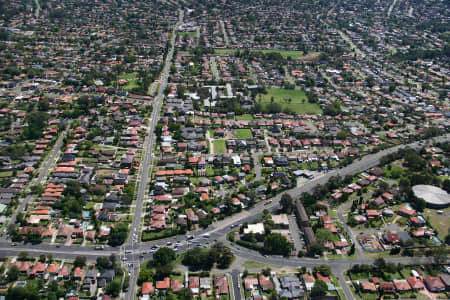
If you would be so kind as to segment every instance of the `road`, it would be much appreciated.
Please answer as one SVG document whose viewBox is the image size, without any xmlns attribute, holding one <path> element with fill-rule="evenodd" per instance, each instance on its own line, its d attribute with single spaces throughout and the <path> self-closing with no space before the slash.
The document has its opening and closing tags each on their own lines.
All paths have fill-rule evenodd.
<svg viewBox="0 0 450 300">
<path fill-rule="evenodd" d="M 128 241 L 124 248 L 127 249 L 131 249 L 133 257 L 131 258 L 132 262 L 136 260 L 134 250 L 138 241 L 138 233 L 140 230 L 141 219 L 147 184 L 153 163 L 153 157 L 152 152 L 155 140 L 155 128 L 158 122 L 162 103 L 163 103 L 164 93 L 167 84 L 174 51 L 177 26 L 183 22 L 183 10 L 179 10 L 179 20 L 175 25 L 172 33 L 172 37 L 170 43 L 170 48 L 166 57 L 164 67 L 161 76 L 158 93 L 154 100 L 153 109 L 149 126 L 144 159 L 142 166 L 142 175 L 137 195 L 136 202 L 135 212 Z M 126 295 L 126 299 L 133 300 L 135 295 L 135 289 L 138 273 L 139 275 L 139 264 L 135 263 L 131 265 L 130 274 L 130 285 Z"/>
<path fill-rule="evenodd" d="M 387 17 L 390 17 L 393 9 L 395 6 L 397 2 L 397 0 L 394 0 L 390 6 L 389 6 L 387 14 Z"/>
<path fill-rule="evenodd" d="M 196 45 L 198 46 L 200 42 L 201 35 L 200 34 L 200 26 L 197 26 L 196 29 Z"/>
<path fill-rule="evenodd" d="M 220 24 L 224 37 L 224 39 L 226 47 L 229 47 L 229 38 L 223 21 L 221 20 L 220 19 Z"/>
<path fill-rule="evenodd" d="M 247 249 L 243 249 L 232 244 L 226 240 L 226 235 L 229 231 L 231 226 L 235 227 L 246 222 L 250 223 L 261 217 L 264 209 L 274 211 L 278 209 L 281 195 L 272 198 L 272 203 L 268 205 L 260 203 L 251 208 L 212 225 L 208 229 L 203 229 L 190 233 L 194 238 L 186 242 L 186 236 L 181 236 L 145 243 L 133 243 L 131 238 L 124 247 L 126 251 L 123 256 L 131 265 L 130 287 L 124 299 L 134 300 L 136 282 L 139 271 L 139 261 L 153 258 L 150 249 L 154 245 L 171 247 L 180 253 L 197 246 L 208 246 L 216 241 L 221 241 L 232 250 L 235 255 L 247 260 L 251 260 L 269 264 L 295 267 L 299 266 L 312 267 L 322 264 L 326 264 L 330 266 L 335 274 L 341 274 L 355 264 L 371 264 L 374 259 L 361 256 L 354 260 L 333 260 L 302 258 L 293 257 L 287 258 L 276 256 L 264 257 L 260 253 Z M 90 261 L 99 256 L 108 256 L 112 254 L 123 255 L 119 247 L 107 247 L 101 251 L 96 251 L 94 247 L 66 246 L 50 245 L 46 244 L 30 245 L 31 244 L 13 246 L 5 241 L 0 241 L 0 254 L 6 256 L 17 255 L 21 252 L 25 251 L 36 257 L 42 254 L 51 253 L 56 257 L 69 259 L 78 256 L 86 256 Z M 382 157 L 403 147 L 419 148 L 423 143 L 416 142 L 406 145 L 397 146 L 365 157 L 344 168 L 330 172 L 313 179 L 305 184 L 287 191 L 292 196 L 296 198 L 304 192 L 310 192 L 316 185 L 326 183 L 330 177 L 338 175 L 342 176 L 358 173 L 377 165 Z M 38 178 L 38 182 L 42 181 L 59 152 L 62 141 L 62 134 L 55 145 L 47 161 L 43 166 L 43 171 Z M 389 262 L 409 264 L 424 264 L 433 262 L 432 257 L 413 258 L 402 257 L 398 258 L 385 258 Z M 136 208 L 136 214 L 132 229 L 139 227 L 142 206 L 141 202 L 140 209 Z M 162 75 L 162 83 L 167 84 L 167 71 L 171 64 L 170 60 L 166 60 L 166 66 Z M 446 141 L 450 140 L 450 134 L 432 139 L 436 142 Z M 151 153 L 146 153 L 147 167 L 151 164 Z M 152 120 L 152 129 L 155 125 L 158 113 L 154 113 Z M 341 283 L 345 294 L 351 293 L 346 285 Z M 139 191 L 142 198 L 145 191 L 144 179 L 142 180 L 144 189 Z M 162 102 L 162 92 L 157 99 Z M 148 172 L 144 172 L 143 177 L 148 176 Z M 169 58 L 173 50 L 173 46 L 168 56 Z M 179 247 L 173 247 L 178 242 Z M 210 237 L 204 237 L 205 233 Z"/>
<path fill-rule="evenodd" d="M 240 280 L 240 270 L 236 269 L 233 269 L 231 274 L 232 278 L 232 284 L 233 288 L 234 300 L 241 300 L 242 296 L 241 298 Z"/>
<path fill-rule="evenodd" d="M 254 166 L 255 174 L 255 181 L 257 181 L 261 180 L 261 168 L 259 159 L 259 155 L 263 154 L 259 152 L 254 151 L 256 152 L 253 152 L 252 157 Z"/>
<path fill-rule="evenodd" d="M 175 26 L 173 32 L 171 42 L 170 41 L 171 46 L 165 60 L 165 64 L 161 75 L 160 86 L 158 93 L 154 100 L 153 108 L 148 131 L 148 142 L 146 146 L 144 160 L 142 166 L 143 171 L 137 195 L 135 213 L 131 229 L 131 233 L 128 241 L 128 245 L 132 243 L 134 237 L 133 236 L 134 232 L 138 232 L 140 225 L 140 221 L 142 212 L 143 202 L 147 185 L 149 170 L 153 162 L 152 152 L 155 139 L 154 130 L 159 120 L 159 116 L 164 96 L 164 91 L 167 85 L 171 65 L 173 56 L 177 27 L 182 23 L 183 15 L 183 11 L 180 11 L 180 20 Z"/>
<path fill-rule="evenodd" d="M 35 18 L 38 19 L 40 15 L 41 7 L 39 1 L 40 0 L 34 0 L 35 6 L 36 4 Z"/>
<path fill-rule="evenodd" d="M 216 81 L 218 81 L 220 80 L 219 73 L 217 67 L 216 61 L 214 56 L 211 56 L 210 60 L 211 70 Z"/>
<path fill-rule="evenodd" d="M 386 155 L 397 151 L 402 148 L 409 147 L 416 149 L 420 147 L 420 142 L 416 142 L 406 145 L 402 145 L 391 148 L 372 154 L 366 156 L 341 169 L 328 172 L 313 179 L 302 185 L 286 191 L 285 192 L 291 195 L 295 199 L 304 192 L 310 192 L 318 185 L 327 183 L 330 178 L 337 175 L 344 177 L 347 175 L 354 175 L 371 168 L 379 164 L 379 160 Z M 219 239 L 224 240 L 227 233 L 232 225 L 237 226 L 245 222 L 249 223 L 258 219 L 262 214 L 264 210 L 274 211 L 279 208 L 279 203 L 282 193 L 270 199 L 273 203 L 266 205 L 262 202 L 257 204 L 249 210 L 245 210 L 221 221 L 215 223 L 211 225 L 206 229 L 199 230 L 191 233 L 196 239 L 207 233 L 212 237 L 209 239 Z M 148 249 L 155 244 L 161 244 L 161 240 L 154 242 L 144 242 L 139 244 L 139 249 Z M 450 138 L 450 134 L 433 139 L 436 141 L 448 141 Z M 174 242 L 180 239 L 179 237 L 164 240 L 164 242 Z"/>
<path fill-rule="evenodd" d="M 337 213 L 339 219 L 344 228 L 344 230 L 348 233 L 352 240 L 355 247 L 356 253 L 358 258 L 362 258 L 366 256 L 365 255 L 352 229 L 348 226 L 343 214 L 344 211 L 351 207 L 352 203 L 351 201 L 348 201 L 348 203 L 339 206 Z"/>
<path fill-rule="evenodd" d="M 60 154 L 62 145 L 63 145 L 63 141 L 69 129 L 70 125 L 68 126 L 57 139 L 46 159 L 42 164 L 38 172 L 39 176 L 30 182 L 29 187 L 35 185 L 42 184 L 47 177 L 50 169 L 56 161 Z M 28 194 L 20 203 L 19 206 L 15 212 L 10 218 L 9 225 L 15 224 L 17 215 L 18 214 L 24 211 L 25 207 L 28 205 L 32 198 L 32 194 Z"/>
</svg>

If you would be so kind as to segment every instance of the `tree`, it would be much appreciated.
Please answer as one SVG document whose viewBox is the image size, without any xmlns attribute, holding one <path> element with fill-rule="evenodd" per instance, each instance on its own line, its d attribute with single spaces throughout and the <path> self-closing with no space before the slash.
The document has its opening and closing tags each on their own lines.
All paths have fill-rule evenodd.
<svg viewBox="0 0 450 300">
<path fill-rule="evenodd" d="M 328 277 L 329 276 L 331 275 L 331 270 L 330 266 L 323 264 L 322 265 L 314 267 L 314 271 L 317 272 L 318 272 L 324 276 Z"/>
<path fill-rule="evenodd" d="M 215 262 L 211 260 L 211 258 L 209 254 L 209 249 L 199 248 L 201 247 L 197 247 L 187 251 L 182 262 L 182 263 L 190 268 L 190 269 L 195 270 L 210 270 L 212 267 L 214 263 Z"/>
<path fill-rule="evenodd" d="M 347 137 L 347 132 L 343 130 L 342 130 L 338 132 L 336 136 L 337 138 L 341 140 L 345 140 Z"/>
<path fill-rule="evenodd" d="M 118 280 L 113 280 L 106 285 L 105 289 L 105 293 L 112 296 L 112 297 L 116 297 L 119 295 L 121 287 L 121 282 L 117 281 Z"/>
<path fill-rule="evenodd" d="M 121 245 L 124 243 L 127 237 L 128 231 L 128 225 L 125 223 L 120 223 L 113 227 L 112 229 L 109 237 L 108 244 L 113 247 Z"/>
<path fill-rule="evenodd" d="M 315 244 L 310 245 L 307 250 L 307 256 L 312 257 L 314 257 L 316 255 L 322 255 L 324 249 L 323 245 L 322 245 L 318 243 L 313 243 Z"/>
<path fill-rule="evenodd" d="M 17 287 L 9 288 L 6 295 L 6 300 L 36 300 L 40 299 L 37 288 L 29 287 L 27 283 L 27 286 L 23 287 Z"/>
<path fill-rule="evenodd" d="M 211 251 L 217 251 L 218 255 L 216 257 L 215 261 L 217 265 L 217 267 L 221 269 L 225 269 L 229 267 L 233 261 L 234 257 L 233 253 L 231 251 L 228 247 L 226 247 L 221 243 L 217 243 L 212 246 Z"/>
<path fill-rule="evenodd" d="M 97 257 L 96 261 L 96 265 L 99 270 L 102 271 L 105 269 L 110 269 L 114 266 L 113 265 L 108 257 Z"/>
<path fill-rule="evenodd" d="M 336 101 L 329 104 L 330 105 L 325 106 L 324 110 L 324 114 L 326 115 L 335 116 L 341 113 L 341 107 L 339 102 Z"/>
<path fill-rule="evenodd" d="M 277 294 L 275 290 L 272 290 L 272 291 L 269 297 L 269 300 L 277 300 L 279 299 Z"/>
<path fill-rule="evenodd" d="M 171 264 L 176 258 L 176 252 L 171 249 L 164 247 L 163 247 L 159 249 L 153 254 L 153 259 L 154 265 L 164 265 Z"/>
<path fill-rule="evenodd" d="M 264 252 L 269 254 L 280 255 L 288 256 L 291 250 L 291 245 L 286 238 L 282 235 L 278 233 L 271 233 L 266 236 L 264 240 Z"/>
<path fill-rule="evenodd" d="M 176 253 L 171 249 L 163 247 L 164 248 L 161 248 L 154 254 L 152 263 L 156 271 L 156 277 L 161 278 L 168 276 L 172 272 L 173 268 L 173 262 L 175 261 L 176 257 Z"/>
<path fill-rule="evenodd" d="M 355 244 L 352 244 L 348 254 L 350 256 L 354 254 L 355 252 Z"/>
<path fill-rule="evenodd" d="M 145 268 L 146 269 L 141 269 L 139 273 L 137 282 L 139 285 L 143 283 L 144 282 L 152 281 L 153 279 L 154 274 L 152 271 L 152 270 Z"/>
<path fill-rule="evenodd" d="M 28 124 L 28 125 L 24 130 L 22 134 L 25 139 L 33 139 L 40 138 L 43 134 L 44 128 L 46 127 L 46 123 L 48 119 L 48 115 L 46 112 L 38 111 L 34 111 L 27 115 L 26 120 Z"/>
<path fill-rule="evenodd" d="M 9 282 L 12 282 L 17 280 L 19 276 L 20 272 L 19 268 L 15 265 L 10 268 L 9 269 L 7 273 L 7 278 Z"/>
<path fill-rule="evenodd" d="M 20 252 L 18 256 L 18 260 L 21 261 L 26 261 L 28 258 L 28 252 Z"/>
<path fill-rule="evenodd" d="M 432 251 L 432 255 L 434 260 L 436 264 L 441 264 L 446 262 L 447 261 L 448 253 L 446 246 L 438 246 L 440 247 L 435 247 Z"/>
<path fill-rule="evenodd" d="M 450 193 L 450 179 L 447 179 L 443 181 L 442 184 L 443 189 Z"/>
<path fill-rule="evenodd" d="M 327 284 L 321 280 L 317 280 L 311 290 L 311 297 L 316 297 L 325 296 L 328 290 Z"/>
<path fill-rule="evenodd" d="M 282 211 L 289 214 L 292 213 L 294 206 L 293 200 L 290 194 L 286 193 L 284 193 L 281 197 L 280 204 L 282 208 Z"/>
<path fill-rule="evenodd" d="M 85 266 L 86 264 L 86 257 L 82 256 L 77 256 L 74 261 L 74 267 L 79 267 L 81 268 Z"/>
<path fill-rule="evenodd" d="M 374 267 L 378 269 L 379 271 L 383 270 L 386 266 L 386 260 L 385 262 L 384 258 L 376 258 L 374 262 Z"/>
</svg>

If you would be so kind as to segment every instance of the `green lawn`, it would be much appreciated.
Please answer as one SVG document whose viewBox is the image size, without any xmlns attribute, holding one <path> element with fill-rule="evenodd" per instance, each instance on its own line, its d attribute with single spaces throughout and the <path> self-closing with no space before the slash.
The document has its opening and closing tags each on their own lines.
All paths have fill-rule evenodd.
<svg viewBox="0 0 450 300">
<path fill-rule="evenodd" d="M 244 120 L 249 121 L 253 120 L 253 115 L 249 114 L 246 114 L 242 115 L 236 116 L 236 120 Z"/>
<path fill-rule="evenodd" d="M 438 232 L 438 235 L 441 240 L 444 240 L 446 235 L 448 234 L 450 226 L 449 218 L 450 212 L 450 208 L 442 209 L 443 213 L 444 214 L 437 214 L 437 210 L 436 209 L 432 209 L 426 208 L 428 209 L 425 209 L 423 214 L 424 216 Z"/>
<path fill-rule="evenodd" d="M 282 109 L 287 108 L 296 113 L 321 114 L 322 111 L 318 104 L 308 103 L 307 97 L 304 91 L 300 90 L 293 90 L 277 88 L 273 88 L 271 89 L 267 89 L 268 94 L 259 94 L 256 98 L 257 101 L 259 101 L 261 95 L 261 104 L 264 105 L 271 103 L 271 98 L 273 97 L 275 103 L 279 103 L 282 107 Z M 289 103 L 289 98 L 291 100 Z"/>
<path fill-rule="evenodd" d="M 252 133 L 250 129 L 237 129 L 233 131 L 235 137 L 239 139 L 249 139 L 253 137 Z"/>
<path fill-rule="evenodd" d="M 304 55 L 302 51 L 284 50 L 268 49 L 261 50 L 263 49 L 253 49 L 249 51 L 256 52 L 261 52 L 266 54 L 269 53 L 278 53 L 284 58 L 286 58 L 290 57 L 294 59 L 303 57 Z M 236 49 L 215 49 L 214 52 L 218 54 L 223 54 L 232 53 L 236 52 Z"/>
<path fill-rule="evenodd" d="M 179 35 L 184 36 L 195 36 L 196 34 L 196 32 L 194 31 L 190 32 L 178 32 Z"/>
<path fill-rule="evenodd" d="M 241 265 L 245 268 L 251 269 L 266 268 L 277 268 L 278 266 L 270 264 L 267 264 L 251 260 L 247 260 Z"/>
<path fill-rule="evenodd" d="M 136 73 L 124 73 L 126 74 L 121 74 L 120 77 L 120 79 L 126 79 L 126 80 L 138 78 L 137 77 L 138 74 Z"/>
<path fill-rule="evenodd" d="M 128 81 L 128 84 L 121 87 L 124 89 L 127 90 L 131 90 L 135 88 L 138 88 L 137 80 L 138 74 L 136 73 L 126 73 L 120 75 L 120 79 L 124 79 Z"/>
<path fill-rule="evenodd" d="M 3 171 L 1 172 L 0 173 L 0 178 L 7 177 L 11 177 L 13 175 L 13 171 Z"/>
<path fill-rule="evenodd" d="M 221 139 L 217 140 L 214 140 L 213 144 L 214 146 L 214 153 L 225 153 L 226 151 L 226 144 L 225 140 Z"/>
<path fill-rule="evenodd" d="M 385 176 L 390 179 L 398 179 L 404 174 L 405 170 L 399 166 L 391 164 L 391 168 L 389 168 L 385 166 L 383 169 L 384 173 L 385 171 Z"/>
</svg>

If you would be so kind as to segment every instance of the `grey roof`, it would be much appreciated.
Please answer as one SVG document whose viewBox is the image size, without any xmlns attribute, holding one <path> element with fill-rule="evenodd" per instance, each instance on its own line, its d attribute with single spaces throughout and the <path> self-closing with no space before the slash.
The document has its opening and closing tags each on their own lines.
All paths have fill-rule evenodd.
<svg viewBox="0 0 450 300">
<path fill-rule="evenodd" d="M 450 204 L 450 195 L 444 190 L 438 187 L 430 185 L 417 185 L 412 188 L 414 193 L 417 197 L 422 198 L 429 204 L 434 205 L 445 206 Z"/>
</svg>

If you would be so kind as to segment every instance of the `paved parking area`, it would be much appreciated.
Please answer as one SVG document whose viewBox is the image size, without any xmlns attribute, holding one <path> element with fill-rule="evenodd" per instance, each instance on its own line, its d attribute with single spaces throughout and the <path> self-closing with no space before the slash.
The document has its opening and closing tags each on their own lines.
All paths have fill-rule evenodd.
<svg viewBox="0 0 450 300">
<path fill-rule="evenodd" d="M 289 230 L 293 239 L 295 248 L 297 252 L 303 248 L 305 244 L 303 238 L 299 235 L 300 230 L 296 221 L 296 220 L 295 216 L 290 215 L 289 217 L 288 215 L 289 225 Z"/>
</svg>

